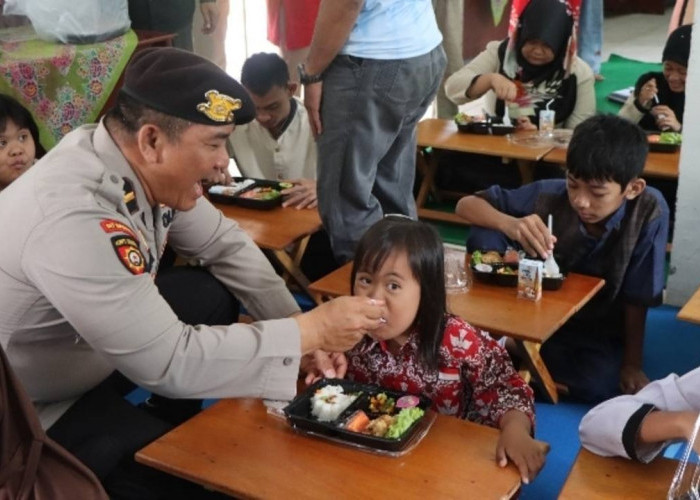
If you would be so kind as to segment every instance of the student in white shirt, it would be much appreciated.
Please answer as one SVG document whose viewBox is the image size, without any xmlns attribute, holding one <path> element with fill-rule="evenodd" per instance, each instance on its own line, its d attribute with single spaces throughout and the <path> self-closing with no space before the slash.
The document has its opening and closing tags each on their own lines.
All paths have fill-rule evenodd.
<svg viewBox="0 0 700 500">
<path fill-rule="evenodd" d="M 299 208 L 315 208 L 317 203 L 316 190 L 316 172 L 317 150 L 304 106 L 294 96 L 299 84 L 290 80 L 286 63 L 278 55 L 270 53 L 257 53 L 247 59 L 242 68 L 241 81 L 250 94 L 256 107 L 256 119 L 249 124 L 236 128 L 231 137 L 233 154 L 242 173 L 247 177 L 289 181 L 295 186 L 283 191 L 285 198 L 284 205 Z"/>
<path fill-rule="evenodd" d="M 242 174 L 247 177 L 292 182 L 293 187 L 283 190 L 283 206 L 301 209 L 315 209 L 317 205 L 316 173 L 317 151 L 306 109 L 294 96 L 299 84 L 291 81 L 287 66 L 282 58 L 272 53 L 256 53 L 246 60 L 242 69 L 241 82 L 249 93 L 256 108 L 256 119 L 245 125 L 237 127 L 231 137 L 233 155 Z M 321 278 L 338 267 L 326 231 L 319 231 L 311 236 L 300 265 L 303 272 L 311 281 Z"/>
<path fill-rule="evenodd" d="M 582 420 L 579 430 L 581 442 L 589 450 L 602 456 L 621 456 L 647 463 L 654 459 L 671 440 L 689 440 L 700 409 L 700 367 L 680 376 L 673 374 L 649 384 L 636 394 L 620 396 L 604 402 L 589 411 Z"/>
</svg>

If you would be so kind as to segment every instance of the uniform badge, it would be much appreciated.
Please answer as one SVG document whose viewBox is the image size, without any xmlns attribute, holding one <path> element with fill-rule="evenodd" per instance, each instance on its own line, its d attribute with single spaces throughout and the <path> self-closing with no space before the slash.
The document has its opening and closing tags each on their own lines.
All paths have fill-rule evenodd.
<svg viewBox="0 0 700 500">
<path fill-rule="evenodd" d="M 130 227 L 123 223 L 119 221 L 112 219 L 103 219 L 99 222 L 101 227 L 105 233 L 110 233 L 119 232 L 124 233 L 130 236 L 135 239 L 136 237 L 133 231 Z"/>
<path fill-rule="evenodd" d="M 205 93 L 206 102 L 197 104 L 197 110 L 205 115 L 212 120 L 221 123 L 234 123 L 234 111 L 242 108 L 242 103 L 240 99 L 236 99 L 224 94 L 219 93 L 217 90 L 210 90 Z"/>
<path fill-rule="evenodd" d="M 144 274 L 146 265 L 144 257 L 138 246 L 137 242 L 133 237 L 118 235 L 112 237 L 111 240 L 113 247 L 120 261 L 133 275 Z"/>
</svg>

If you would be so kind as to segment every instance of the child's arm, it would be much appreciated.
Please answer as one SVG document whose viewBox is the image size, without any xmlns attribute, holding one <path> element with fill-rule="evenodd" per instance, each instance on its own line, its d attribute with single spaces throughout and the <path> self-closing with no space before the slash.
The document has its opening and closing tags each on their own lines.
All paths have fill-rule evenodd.
<svg viewBox="0 0 700 500">
<path fill-rule="evenodd" d="M 623 395 L 604 402 L 589 411 L 583 418 L 579 428 L 580 439 L 584 447 L 595 453 L 605 456 L 621 456 L 647 463 L 654 459 L 661 451 L 666 444 L 665 440 L 683 438 L 689 435 L 687 422 L 678 419 L 690 418 L 690 414 L 697 416 L 700 405 L 700 367 L 680 377 L 674 374 L 662 379 L 652 382 L 635 395 Z"/>
<path fill-rule="evenodd" d="M 513 241 L 518 241 L 526 252 L 532 255 L 538 255 L 546 259 L 548 255 L 553 249 L 556 238 L 550 233 L 545 224 L 538 215 L 533 214 L 520 218 L 511 216 L 498 210 L 480 196 L 470 195 L 459 200 L 456 209 L 456 213 L 470 224 L 500 231 Z"/>
<path fill-rule="evenodd" d="M 649 380 L 644 373 L 642 369 L 643 347 L 645 326 L 647 307 L 639 305 L 625 304 L 624 309 L 624 349 L 623 360 L 620 375 L 620 387 L 623 393 L 630 394 L 636 393 L 648 384 Z"/>
<path fill-rule="evenodd" d="M 690 440 L 695 423 L 699 415 L 697 411 L 651 411 L 644 419 L 639 429 L 637 440 L 638 445 L 646 445 L 659 443 L 672 440 Z M 696 443 L 696 451 L 700 452 L 698 449 L 700 442 Z"/>
<path fill-rule="evenodd" d="M 511 410 L 504 414 L 500 421 L 500 435 L 496 453 L 496 460 L 500 467 L 505 467 L 510 459 L 516 466 L 520 472 L 523 483 L 528 484 L 537 474 L 544 464 L 546 455 L 549 450 L 549 445 L 544 442 L 535 440 L 531 435 L 532 430 L 529 417 L 524 413 L 518 410 Z"/>
</svg>

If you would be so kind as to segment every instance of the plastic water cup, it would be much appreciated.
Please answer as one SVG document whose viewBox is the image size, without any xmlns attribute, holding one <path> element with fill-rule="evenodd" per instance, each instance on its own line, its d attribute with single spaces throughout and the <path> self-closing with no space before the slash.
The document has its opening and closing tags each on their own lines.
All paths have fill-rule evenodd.
<svg viewBox="0 0 700 500">
<path fill-rule="evenodd" d="M 467 273 L 465 264 L 466 256 L 464 252 L 455 251 L 446 249 L 444 256 L 444 270 L 446 291 L 450 294 L 466 293 L 470 286 L 470 281 Z"/>
<path fill-rule="evenodd" d="M 543 134 L 548 135 L 552 135 L 554 130 L 555 122 L 555 111 L 546 109 L 539 112 L 539 131 Z"/>
</svg>

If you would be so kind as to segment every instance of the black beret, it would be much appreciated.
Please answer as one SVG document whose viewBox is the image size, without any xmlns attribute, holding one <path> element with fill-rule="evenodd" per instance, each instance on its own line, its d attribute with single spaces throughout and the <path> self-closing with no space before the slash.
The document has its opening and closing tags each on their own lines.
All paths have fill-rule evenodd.
<svg viewBox="0 0 700 500">
<path fill-rule="evenodd" d="M 692 25 L 683 25 L 672 32 L 668 37 L 662 56 L 662 61 L 673 61 L 687 68 L 690 50 L 691 35 L 692 29 Z"/>
<path fill-rule="evenodd" d="M 121 92 L 146 106 L 162 113 L 196 123 L 208 125 L 244 124 L 253 120 L 255 116 L 255 107 L 249 95 L 242 85 L 220 68 L 208 60 L 193 53 L 179 49 L 159 47 L 145 49 L 135 53 L 125 71 L 124 82 Z"/>
</svg>

